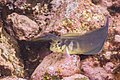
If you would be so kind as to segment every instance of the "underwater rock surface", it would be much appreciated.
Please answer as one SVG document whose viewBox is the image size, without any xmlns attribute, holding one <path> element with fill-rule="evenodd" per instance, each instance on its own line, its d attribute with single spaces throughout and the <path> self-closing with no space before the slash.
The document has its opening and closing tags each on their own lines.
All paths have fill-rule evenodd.
<svg viewBox="0 0 120 80">
<path fill-rule="evenodd" d="M 53 33 L 56 35 L 61 35 L 67 33 L 80 33 L 82 34 L 87 32 L 88 31 L 101 27 L 103 24 L 105 20 L 104 19 L 104 15 L 108 15 L 109 14 L 107 10 L 105 10 L 99 6 L 95 6 L 90 0 L 81 1 L 81 0 L 76 1 L 72 0 L 67 1 L 61 0 L 63 1 L 57 0 L 52 0 L 52 1 L 37 3 L 36 2 L 36 6 L 28 6 L 33 4 L 31 4 L 27 5 L 27 3 L 25 3 L 21 2 L 23 10 L 27 8 L 24 5 L 26 4 L 26 6 L 31 7 L 27 9 L 30 9 L 31 13 L 29 13 L 28 17 L 24 15 L 20 15 L 18 12 L 10 14 L 7 19 L 10 19 L 12 24 L 11 26 L 12 26 L 14 32 L 16 37 L 20 40 L 29 40 L 40 36 L 45 33 Z M 22 13 L 21 11 L 21 14 L 24 14 L 24 12 Z"/>
<path fill-rule="evenodd" d="M 54 53 L 53 53 L 49 55 L 44 58 L 43 60 L 38 66 L 33 73 L 31 77 L 32 77 L 32 80 L 40 80 L 45 78 L 46 77 L 46 73 L 52 76 L 59 76 L 63 77 L 70 76 L 74 74 L 80 73 L 80 60 L 79 56 L 75 55 L 68 56 L 60 54 Z"/>
<path fill-rule="evenodd" d="M 84 77 L 89 80 L 96 80 L 94 79 L 103 80 L 109 79 L 112 80 L 120 80 L 120 44 L 118 36 L 120 35 L 120 0 L 0 0 L 0 18 L 4 24 L 5 25 L 1 27 L 6 29 L 4 30 L 13 37 L 14 36 L 17 40 L 19 44 L 13 41 L 14 42 L 8 42 L 13 39 L 8 37 L 4 37 L 3 33 L 0 33 L 0 71 L 1 77 L 0 79 L 5 79 L 4 77 L 13 75 L 22 77 L 23 75 L 27 80 L 31 80 L 30 79 L 32 73 L 32 78 L 36 80 L 41 80 L 42 77 L 46 80 L 56 80 L 67 79 L 72 80 Z M 108 37 L 101 53 L 97 55 L 87 56 L 79 55 L 80 56 L 79 60 L 76 55 L 75 58 L 71 54 L 71 58 L 65 57 L 59 59 L 59 57 L 63 54 L 54 54 L 50 52 L 49 48 L 50 42 L 45 42 L 47 43 L 41 42 L 35 43 L 33 42 L 29 44 L 27 41 L 41 36 L 42 35 L 47 33 L 51 33 L 56 35 L 59 36 L 66 33 L 80 33 L 81 35 L 89 31 L 94 30 L 101 27 L 104 23 L 104 18 L 107 14 L 109 17 L 109 26 Z M 18 44 L 20 47 L 20 54 L 17 54 L 22 56 L 22 58 L 15 55 L 19 50 Z M 80 65 L 76 66 L 74 64 L 74 58 L 78 60 L 75 63 L 79 64 Z M 19 79 L 17 78 L 12 78 L 7 77 L 7 79 L 12 79 L 10 80 Z M 61 72 L 62 75 L 59 75 L 60 71 L 56 69 L 60 68 Z M 23 69 L 23 64 L 25 69 L 24 71 Z M 22 41 L 20 40 L 25 40 L 26 42 Z M 5 54 L 3 54 L 3 51 L 5 51 Z M 23 59 L 23 62 L 19 60 Z M 45 72 L 49 72 L 50 73 L 45 73 Z M 25 71 L 25 74 L 23 74 L 24 72 Z M 7 54 L 10 53 L 9 55 Z M 15 65 L 17 66 L 12 66 Z M 67 65 L 66 67 L 64 66 Z M 37 68 L 35 67 L 38 66 Z M 63 66 L 65 67 L 60 67 Z M 69 71 L 72 70 L 74 71 Z"/>
<path fill-rule="evenodd" d="M 113 77 L 112 73 L 107 72 L 103 67 L 100 67 L 99 61 L 95 60 L 93 59 L 95 58 L 90 58 L 86 59 L 85 61 L 83 61 L 81 65 L 82 65 L 81 68 L 83 70 L 84 74 L 90 78 L 90 80 L 113 80 L 114 79 L 114 75 Z"/>
<path fill-rule="evenodd" d="M 38 27 L 37 23 L 30 19 L 26 16 L 17 14 L 18 13 L 13 13 L 9 15 L 7 19 L 12 21 L 13 25 L 12 24 L 13 28 L 13 29 L 15 33 L 14 33 L 16 38 L 20 40 L 25 40 L 33 38 L 35 38 L 33 37 L 39 33 L 39 25 Z"/>
<path fill-rule="evenodd" d="M 82 80 L 91 80 L 89 78 L 84 75 L 80 74 L 75 74 L 69 77 L 65 77 L 61 80 L 77 80 L 75 79 Z"/>
<path fill-rule="evenodd" d="M 7 77 L 0 79 L 1 80 L 28 80 L 26 79 L 14 77 Z"/>
<path fill-rule="evenodd" d="M 115 42 L 120 42 L 120 35 L 115 35 Z"/>
<path fill-rule="evenodd" d="M 0 77 L 5 76 L 10 76 L 15 75 L 21 77 L 25 76 L 24 75 L 24 68 L 21 58 L 20 60 L 19 48 L 17 47 L 19 47 L 17 43 L 14 38 L 10 37 L 3 29 L 2 31 L 2 24 L 0 24 Z"/>
</svg>

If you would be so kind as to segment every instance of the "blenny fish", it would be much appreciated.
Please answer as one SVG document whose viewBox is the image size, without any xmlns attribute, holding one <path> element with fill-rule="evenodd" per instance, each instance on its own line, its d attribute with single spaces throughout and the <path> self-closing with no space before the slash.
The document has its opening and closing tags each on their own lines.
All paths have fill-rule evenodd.
<svg viewBox="0 0 120 80">
<path fill-rule="evenodd" d="M 105 41 L 107 37 L 108 31 L 108 29 L 109 21 L 107 16 L 104 26 L 103 24 L 103 27 L 97 29 L 90 32 L 86 33 L 82 35 L 79 34 L 81 33 L 70 33 L 64 34 L 60 36 L 56 36 L 53 34 L 49 34 L 38 39 L 34 39 L 37 40 L 52 40 L 50 48 L 51 51 L 61 53 L 65 53 L 67 49 L 69 55 L 70 54 L 79 54 L 90 55 L 99 53 L 102 49 Z"/>
</svg>

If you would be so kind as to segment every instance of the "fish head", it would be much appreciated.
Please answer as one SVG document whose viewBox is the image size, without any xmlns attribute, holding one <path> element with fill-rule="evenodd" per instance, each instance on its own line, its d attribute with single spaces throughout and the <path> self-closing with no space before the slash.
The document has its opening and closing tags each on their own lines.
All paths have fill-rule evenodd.
<svg viewBox="0 0 120 80">
<path fill-rule="evenodd" d="M 59 40 L 53 40 L 51 43 L 50 50 L 54 52 L 63 53 L 64 53 L 66 46 L 64 43 L 62 46 L 63 41 L 61 39 Z"/>
</svg>

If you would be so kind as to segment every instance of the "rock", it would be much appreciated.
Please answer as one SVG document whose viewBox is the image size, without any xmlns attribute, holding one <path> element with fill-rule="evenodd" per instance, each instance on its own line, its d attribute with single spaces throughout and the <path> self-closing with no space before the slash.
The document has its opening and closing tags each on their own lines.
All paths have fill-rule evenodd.
<svg viewBox="0 0 120 80">
<path fill-rule="evenodd" d="M 117 31 L 120 36 L 120 23 L 117 22 L 116 24 L 118 24 L 115 30 Z"/>
<path fill-rule="evenodd" d="M 76 55 L 72 55 L 68 57 L 68 56 L 57 53 L 53 53 L 45 57 L 38 67 L 36 68 L 31 77 L 32 79 L 33 80 L 39 80 L 43 79 L 46 73 L 52 76 L 52 75 L 65 77 L 75 74 L 80 73 L 80 68 L 79 70 L 80 66 L 80 58 Z"/>
<path fill-rule="evenodd" d="M 114 6 L 119 8 L 120 6 L 120 0 L 114 0 L 113 4 Z"/>
<path fill-rule="evenodd" d="M 84 72 L 84 74 L 90 78 L 90 80 L 110 80 L 115 78 L 113 76 L 112 73 L 108 73 L 102 66 L 101 68 L 99 62 L 91 58 L 89 58 L 84 61 L 83 62 L 81 68 Z"/>
<path fill-rule="evenodd" d="M 107 62 L 104 67 L 103 65 L 103 67 L 108 73 L 112 73 L 114 69 L 115 66 L 116 65 L 111 62 Z"/>
<path fill-rule="evenodd" d="M 26 16 L 17 14 L 18 13 L 13 13 L 9 15 L 7 19 L 12 21 L 13 25 L 12 24 L 13 28 L 14 31 L 16 33 L 14 34 L 17 39 L 22 40 L 28 40 L 35 37 L 35 34 L 36 36 L 39 32 L 39 28 L 40 29 L 36 22 L 32 20 Z"/>
<path fill-rule="evenodd" d="M 115 42 L 120 42 L 120 35 L 115 35 Z"/>
<path fill-rule="evenodd" d="M 23 5 L 24 7 L 27 1 L 28 0 L 26 0 L 16 0 L 14 3 L 15 6 L 21 9 L 24 9 Z"/>
<path fill-rule="evenodd" d="M 44 3 L 43 10 L 39 9 L 41 5 L 41 4 L 36 5 L 35 9 L 36 9 L 34 13 L 37 12 L 39 14 L 35 15 L 35 13 L 34 16 L 36 16 L 37 22 L 42 24 L 39 24 L 39 26 L 41 26 L 43 31 L 46 32 L 51 32 L 51 31 L 59 33 L 60 35 L 62 34 L 74 32 L 75 33 L 77 32 L 82 34 L 89 30 L 100 27 L 104 22 L 103 16 L 104 18 L 103 14 L 110 14 L 107 12 L 108 11 L 104 9 L 99 6 L 95 6 L 90 0 L 73 1 L 75 0 L 66 1 L 62 0 L 63 1 L 57 0 L 52 0 L 50 3 L 52 4 L 50 9 L 49 11 L 49 6 L 51 5 Z M 101 23 L 98 23 L 99 22 Z"/>
<path fill-rule="evenodd" d="M 89 80 L 89 78 L 84 75 L 80 74 L 75 74 L 69 77 L 65 77 L 61 80 Z"/>
<path fill-rule="evenodd" d="M 106 59 L 110 60 L 112 55 L 112 52 L 110 51 L 108 51 L 104 54 L 103 54 Z"/>
<path fill-rule="evenodd" d="M 112 4 L 112 0 L 101 0 L 102 3 L 100 4 L 105 7 L 109 7 L 112 6 L 113 2 Z M 96 0 L 96 1 L 97 1 L 98 0 Z"/>
<path fill-rule="evenodd" d="M 120 80 L 120 73 L 115 74 L 116 78 L 115 76 L 115 80 Z"/>
<path fill-rule="evenodd" d="M 0 80 L 28 80 L 26 79 L 14 77 L 6 77 L 4 78 L 0 78 Z"/>
<path fill-rule="evenodd" d="M 120 15 L 116 15 L 115 17 L 114 15 L 114 23 L 113 23 L 115 27 L 115 31 L 120 35 L 120 20 L 119 22 L 120 18 Z"/>
<path fill-rule="evenodd" d="M 19 47 L 15 39 L 14 38 L 9 36 L 3 28 L 2 30 L 2 25 L 0 25 L 0 77 L 4 76 L 8 76 L 15 75 L 21 77 L 25 76 L 23 75 L 24 73 L 24 67 L 21 59 L 20 58 L 19 50 L 18 47 Z"/>
<path fill-rule="evenodd" d="M 11 19 L 13 24 L 13 31 L 15 32 L 15 36 L 20 40 L 28 40 L 32 38 L 38 37 L 45 33 L 54 33 L 57 35 L 61 35 L 67 33 L 78 33 L 83 34 L 87 32 L 88 31 L 101 27 L 101 25 L 103 25 L 105 20 L 104 19 L 104 15 L 105 15 L 109 14 L 106 8 L 104 10 L 104 8 L 99 6 L 95 6 L 90 0 L 75 1 L 73 0 L 67 1 L 61 0 L 63 1 L 58 0 L 46 1 L 43 0 L 40 4 L 40 2 L 36 3 L 36 4 L 34 7 L 30 6 L 33 3 L 29 4 L 25 1 L 27 0 L 20 1 L 22 0 L 17 0 L 15 3 L 17 7 L 23 8 L 25 8 L 21 10 L 26 10 L 22 13 L 24 14 L 28 9 L 28 13 L 31 9 L 30 18 L 24 15 L 18 15 L 17 13 L 13 13 L 8 16 L 8 19 Z M 19 3 L 20 5 L 17 4 Z M 29 7 L 26 7 L 27 6 Z"/>
</svg>

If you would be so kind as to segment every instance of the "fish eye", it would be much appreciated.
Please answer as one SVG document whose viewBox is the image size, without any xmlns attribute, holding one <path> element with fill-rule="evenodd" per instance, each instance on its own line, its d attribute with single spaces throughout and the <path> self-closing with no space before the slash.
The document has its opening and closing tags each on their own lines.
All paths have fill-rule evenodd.
<svg viewBox="0 0 120 80">
<path fill-rule="evenodd" d="M 56 42 L 59 44 L 62 42 L 60 41 Z"/>
<path fill-rule="evenodd" d="M 58 46 L 61 46 L 61 41 L 59 41 L 57 42 Z"/>
</svg>

